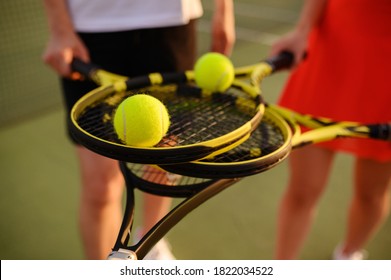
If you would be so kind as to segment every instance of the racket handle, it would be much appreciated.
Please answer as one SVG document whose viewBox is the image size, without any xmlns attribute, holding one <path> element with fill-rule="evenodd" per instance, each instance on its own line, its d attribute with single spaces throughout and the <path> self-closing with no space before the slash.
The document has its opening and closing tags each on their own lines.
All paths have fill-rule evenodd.
<svg viewBox="0 0 391 280">
<path fill-rule="evenodd" d="M 85 62 L 77 58 L 73 58 L 71 65 L 72 70 L 81 74 L 82 74 L 87 77 L 90 77 L 92 72 L 93 73 L 96 69 L 97 68 L 95 65 L 88 63 Z"/>
<path fill-rule="evenodd" d="M 294 60 L 294 56 L 293 53 L 287 51 L 283 51 L 277 55 L 267 59 L 266 62 L 272 66 L 274 72 L 285 69 L 289 69 L 293 64 Z"/>
<path fill-rule="evenodd" d="M 127 89 L 131 89 L 143 87 L 151 85 L 159 85 L 172 83 L 181 84 L 179 83 L 184 83 L 188 80 L 186 74 L 183 72 L 175 72 L 171 73 L 151 73 L 147 76 L 143 76 L 135 77 L 132 78 L 127 80 L 126 83 Z"/>
<path fill-rule="evenodd" d="M 391 123 L 383 123 L 385 124 L 372 125 L 368 125 L 368 126 L 370 129 L 370 136 L 371 138 L 380 139 L 388 141 L 391 141 Z"/>
</svg>

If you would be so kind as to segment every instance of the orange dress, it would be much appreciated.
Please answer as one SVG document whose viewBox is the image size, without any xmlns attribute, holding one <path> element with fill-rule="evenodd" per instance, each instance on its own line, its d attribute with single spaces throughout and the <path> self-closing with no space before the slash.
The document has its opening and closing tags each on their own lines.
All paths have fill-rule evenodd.
<svg viewBox="0 0 391 280">
<path fill-rule="evenodd" d="M 339 120 L 354 121 L 366 123 L 383 122 L 391 122 L 391 0 L 330 0 L 320 23 L 312 31 L 310 36 L 307 59 L 293 71 L 286 85 L 280 98 L 279 104 L 300 112 Z M 348 152 L 360 157 L 383 161 L 391 161 L 391 142 L 366 139 L 338 139 L 318 145 L 334 150 Z"/>
</svg>

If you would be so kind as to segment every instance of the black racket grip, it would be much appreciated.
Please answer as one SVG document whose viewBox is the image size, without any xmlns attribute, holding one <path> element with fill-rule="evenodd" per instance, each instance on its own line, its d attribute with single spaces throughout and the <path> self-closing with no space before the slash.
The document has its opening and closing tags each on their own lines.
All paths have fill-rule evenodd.
<svg viewBox="0 0 391 280">
<path fill-rule="evenodd" d="M 174 72 L 170 73 L 161 73 L 162 82 L 161 80 L 160 85 L 173 83 L 178 84 L 184 83 L 188 80 L 186 74 L 183 72 Z M 126 81 L 126 85 L 128 89 L 132 89 L 149 86 L 152 85 L 152 80 L 151 82 L 150 76 L 146 75 L 144 76 L 140 76 L 131 78 Z"/>
<path fill-rule="evenodd" d="M 81 74 L 87 77 L 91 77 L 93 72 L 94 72 L 99 68 L 95 65 L 90 63 L 87 63 L 77 58 L 73 58 L 72 62 L 71 63 L 71 68 L 72 70 Z"/>
<path fill-rule="evenodd" d="M 386 123 L 382 124 L 368 125 L 368 126 L 370 130 L 370 137 L 375 139 L 379 139 L 389 141 L 391 141 L 391 123 Z"/>
<path fill-rule="evenodd" d="M 294 60 L 294 56 L 292 52 L 284 51 L 277 55 L 267 59 L 266 60 L 267 63 L 272 66 L 273 70 L 273 72 L 277 71 L 291 68 L 291 67 L 293 64 Z"/>
</svg>

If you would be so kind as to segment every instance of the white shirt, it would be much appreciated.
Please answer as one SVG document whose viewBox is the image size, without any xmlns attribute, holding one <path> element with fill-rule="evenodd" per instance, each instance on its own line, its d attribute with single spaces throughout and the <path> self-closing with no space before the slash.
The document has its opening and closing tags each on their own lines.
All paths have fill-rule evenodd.
<svg viewBox="0 0 391 280">
<path fill-rule="evenodd" d="M 201 17 L 203 13 L 201 0 L 68 0 L 69 10 L 76 30 L 80 32 L 104 32 L 130 30 L 148 28 L 172 26 L 187 24 L 189 20 Z"/>
</svg>

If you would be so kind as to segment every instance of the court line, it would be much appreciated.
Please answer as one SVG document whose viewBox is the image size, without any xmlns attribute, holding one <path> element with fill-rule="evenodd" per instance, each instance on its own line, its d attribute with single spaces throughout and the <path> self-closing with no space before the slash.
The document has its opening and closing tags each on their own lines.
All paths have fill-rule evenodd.
<svg viewBox="0 0 391 280">
<path fill-rule="evenodd" d="M 294 10 L 271 7 L 260 4 L 253 4 L 236 1 L 235 0 L 234 5 L 235 15 L 254 18 L 259 19 L 268 20 L 276 22 L 291 24 L 297 20 L 299 12 Z M 203 6 L 205 10 L 212 11 L 214 10 L 213 1 L 204 1 Z"/>
<path fill-rule="evenodd" d="M 287 9 L 283 9 L 252 4 L 246 3 L 234 2 L 236 15 L 248 17 L 273 21 L 283 23 L 291 24 L 295 22 L 297 18 L 298 14 L 296 11 L 289 10 Z"/>
<path fill-rule="evenodd" d="M 234 2 L 235 16 L 240 16 L 262 20 L 266 20 L 286 25 L 293 25 L 297 19 L 299 12 L 288 9 L 283 9 L 254 4 L 238 2 Z M 266 32 L 256 29 L 239 26 L 237 23 L 236 28 L 236 38 L 247 42 L 263 44 L 269 46 L 277 39 L 279 38 L 280 34 Z M 201 18 L 198 23 L 198 31 L 206 33 L 210 33 L 210 29 L 211 23 L 209 19 Z M 205 1 L 204 5 L 204 9 L 210 11 L 214 9 L 212 1 Z"/>
<path fill-rule="evenodd" d="M 281 35 L 266 32 L 262 32 L 254 29 L 244 28 L 245 27 L 236 26 L 236 38 L 239 40 L 247 41 L 248 42 L 264 44 L 265 45 L 269 46 Z M 202 19 L 198 21 L 198 31 L 206 33 L 210 33 L 211 29 L 210 27 L 211 25 L 211 21 L 203 19 Z"/>
</svg>

